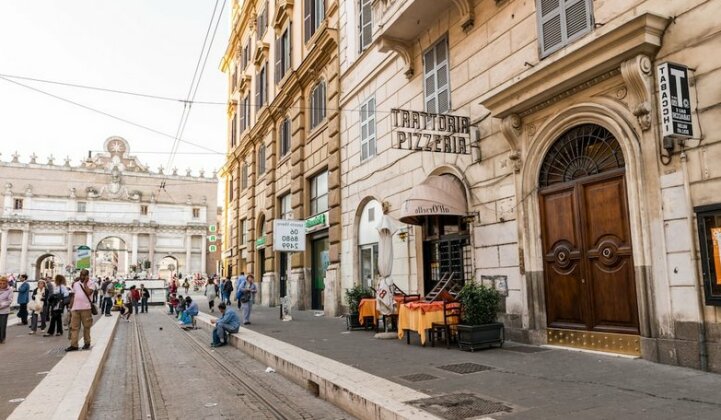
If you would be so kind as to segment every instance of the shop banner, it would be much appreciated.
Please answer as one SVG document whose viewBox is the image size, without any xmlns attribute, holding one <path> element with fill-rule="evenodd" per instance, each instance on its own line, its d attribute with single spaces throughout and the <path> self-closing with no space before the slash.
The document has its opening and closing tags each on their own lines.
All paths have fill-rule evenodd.
<svg viewBox="0 0 721 420">
<path fill-rule="evenodd" d="M 91 248 L 83 245 L 78 247 L 76 251 L 76 258 L 75 269 L 89 269 L 91 261 Z"/>
</svg>

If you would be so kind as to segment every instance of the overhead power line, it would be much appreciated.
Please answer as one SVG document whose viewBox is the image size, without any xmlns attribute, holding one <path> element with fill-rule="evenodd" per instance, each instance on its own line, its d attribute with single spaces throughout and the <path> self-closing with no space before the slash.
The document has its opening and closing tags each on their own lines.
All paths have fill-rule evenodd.
<svg viewBox="0 0 721 420">
<path fill-rule="evenodd" d="M 186 99 L 175 98 L 171 97 L 123 90 L 86 85 L 73 83 L 49 80 L 25 76 L 5 74 L 0 73 L 0 77 L 11 79 L 30 81 L 76 88 L 126 95 L 152 99 L 176 102 L 187 103 Z M 210 105 L 227 105 L 227 102 L 209 101 L 194 101 L 193 104 Z"/>
<path fill-rule="evenodd" d="M 175 139 L 175 136 L 153 128 L 106 112 L 98 109 L 63 97 L 16 81 L 0 75 L 0 79 L 5 81 L 45 95 L 76 106 L 105 116 L 113 119 L 148 131 L 168 138 Z M 191 141 L 180 139 L 180 142 L 211 152 L 221 155 L 225 155 L 225 153 L 217 151 L 213 149 Z"/>
</svg>

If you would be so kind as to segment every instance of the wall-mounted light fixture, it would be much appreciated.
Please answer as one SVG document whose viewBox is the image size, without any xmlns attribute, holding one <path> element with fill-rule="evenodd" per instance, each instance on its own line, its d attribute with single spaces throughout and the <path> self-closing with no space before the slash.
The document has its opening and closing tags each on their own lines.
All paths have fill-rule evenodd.
<svg viewBox="0 0 721 420">
<path fill-rule="evenodd" d="M 409 235 L 409 232 L 407 227 L 404 227 L 398 230 L 398 236 L 401 240 L 405 242 Z"/>
<path fill-rule="evenodd" d="M 480 212 L 476 211 L 474 212 L 468 212 L 466 216 L 463 217 L 463 221 L 467 224 L 476 224 L 480 223 Z"/>
</svg>

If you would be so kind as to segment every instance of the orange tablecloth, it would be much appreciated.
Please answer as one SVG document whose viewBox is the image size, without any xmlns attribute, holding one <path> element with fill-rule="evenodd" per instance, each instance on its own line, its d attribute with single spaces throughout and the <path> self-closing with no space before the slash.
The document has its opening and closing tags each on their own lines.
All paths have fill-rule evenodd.
<svg viewBox="0 0 721 420">
<path fill-rule="evenodd" d="M 366 317 L 373 317 L 375 325 L 377 321 L 382 316 L 377 310 L 376 302 L 376 298 L 366 298 L 362 299 L 359 305 L 359 321 L 361 325 L 363 325 Z M 403 296 L 393 296 L 396 303 L 396 314 L 403 301 Z"/>
<path fill-rule="evenodd" d="M 411 303 L 402 304 L 399 309 L 398 324 L 398 335 L 399 339 L 403 339 L 406 330 L 412 330 L 419 334 L 421 344 L 424 345 L 426 341 L 426 331 L 432 327 L 432 323 L 444 323 L 443 302 L 409 302 Z"/>
</svg>

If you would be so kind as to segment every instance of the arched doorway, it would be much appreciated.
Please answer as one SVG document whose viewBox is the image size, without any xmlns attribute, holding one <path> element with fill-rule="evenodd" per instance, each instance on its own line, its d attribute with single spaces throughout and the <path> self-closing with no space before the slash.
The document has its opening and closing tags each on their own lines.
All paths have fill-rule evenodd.
<svg viewBox="0 0 721 420">
<path fill-rule="evenodd" d="M 584 124 L 569 129 L 556 140 L 544 157 L 538 179 L 547 326 L 550 328 L 633 334 L 639 334 L 639 325 L 625 177 L 626 167 L 623 153 L 617 139 L 606 128 L 593 124 Z"/>
<path fill-rule="evenodd" d="M 120 275 L 127 275 L 129 268 L 129 259 L 127 246 L 124 240 L 118 237 L 107 237 L 99 242 L 95 251 L 94 268 L 95 275 L 101 277 L 116 277 Z"/>
<path fill-rule="evenodd" d="M 39 257 L 36 262 L 36 268 L 35 279 L 39 279 L 52 278 L 58 274 L 62 274 L 64 270 L 63 261 L 58 257 L 52 254 L 44 254 Z"/>
<path fill-rule="evenodd" d="M 173 275 L 177 274 L 178 266 L 178 261 L 176 257 L 172 256 L 164 256 L 160 261 L 158 273 L 158 277 L 162 279 L 168 280 L 172 279 Z"/>
<path fill-rule="evenodd" d="M 379 221 L 383 215 L 383 211 L 381 203 L 376 200 L 370 200 L 363 207 L 359 216 L 358 227 L 359 282 L 362 286 L 369 287 L 376 287 L 375 279 L 378 275 L 378 252 L 379 234 L 377 228 Z"/>
</svg>

